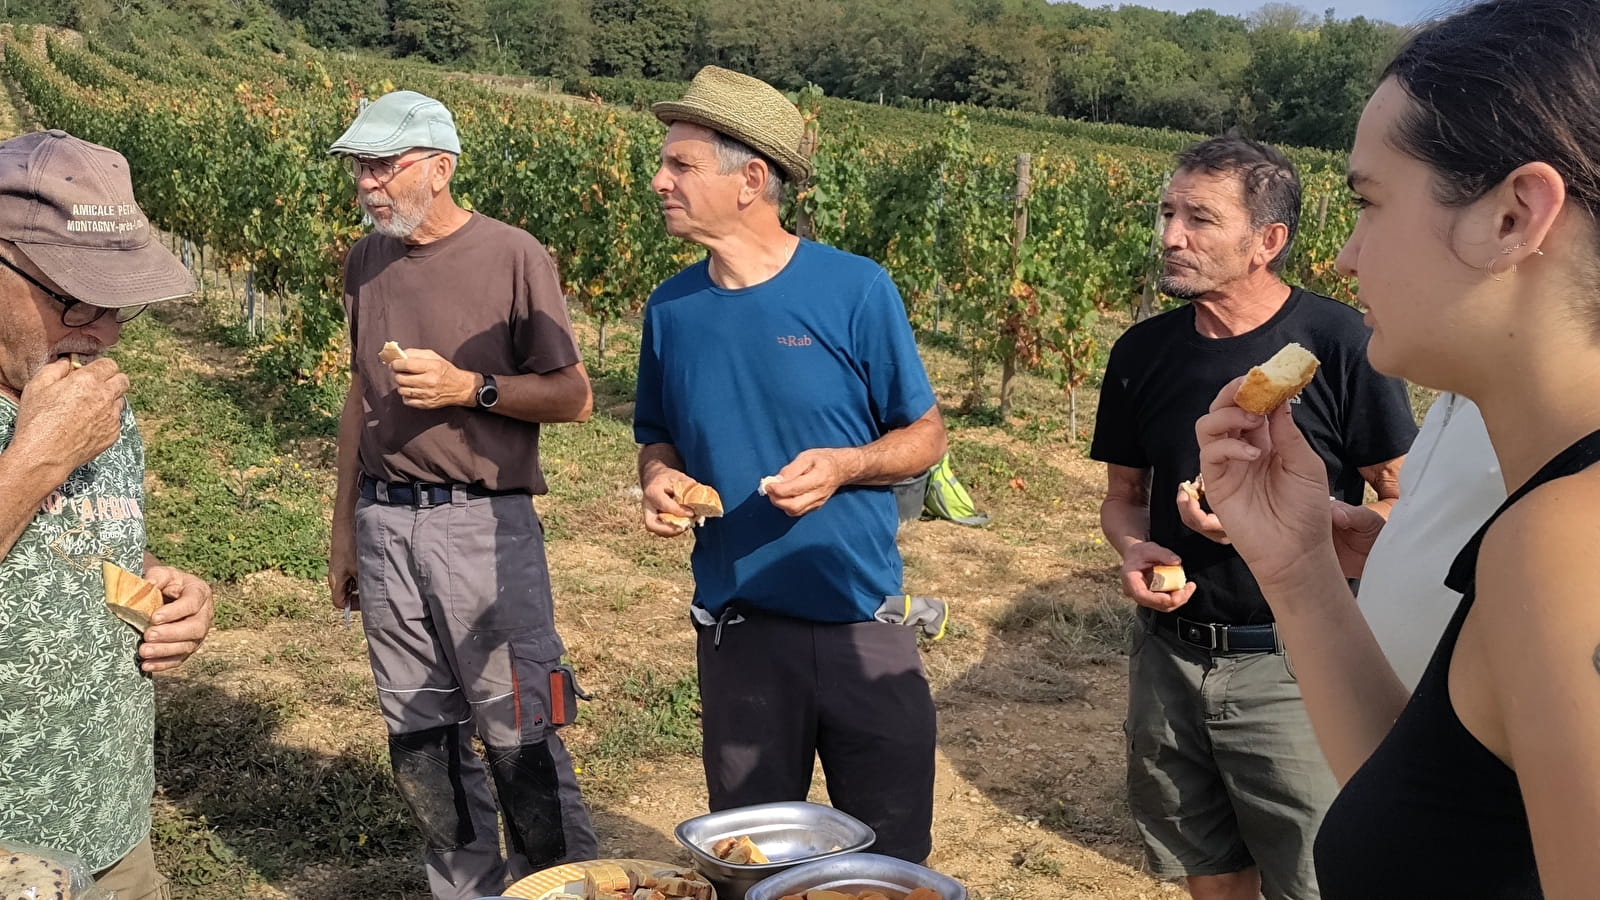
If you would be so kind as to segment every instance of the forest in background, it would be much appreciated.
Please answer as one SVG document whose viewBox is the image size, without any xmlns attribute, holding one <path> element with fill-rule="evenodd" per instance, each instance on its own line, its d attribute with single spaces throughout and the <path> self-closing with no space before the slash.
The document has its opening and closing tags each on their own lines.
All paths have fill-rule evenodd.
<svg viewBox="0 0 1600 900">
<path fill-rule="evenodd" d="M 1127 5 L 1116 9 L 1030 0 L 658 0 L 156 0 L 0 0 L 0 19 L 65 25 L 114 43 L 119 34 L 137 34 L 148 40 L 221 37 L 280 49 L 297 38 L 331 50 L 364 50 L 478 71 L 574 78 L 587 75 L 681 81 L 709 63 L 753 74 L 789 91 L 814 83 L 831 96 L 905 106 L 932 100 L 1210 134 L 1232 129 L 1268 141 L 1341 150 L 1348 147 L 1361 106 L 1379 69 L 1405 32 L 1387 23 L 1314 15 L 1290 4 L 1268 3 L 1244 19 L 1204 10 L 1180 14 Z"/>
</svg>

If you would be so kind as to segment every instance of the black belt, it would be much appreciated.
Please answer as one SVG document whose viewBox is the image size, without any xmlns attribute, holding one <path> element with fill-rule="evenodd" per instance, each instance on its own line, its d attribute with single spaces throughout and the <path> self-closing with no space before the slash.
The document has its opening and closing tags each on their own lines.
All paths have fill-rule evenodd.
<svg viewBox="0 0 1600 900">
<path fill-rule="evenodd" d="M 1279 649 L 1280 645 L 1274 624 L 1242 625 L 1215 624 L 1196 622 L 1178 616 L 1156 616 L 1156 629 L 1187 644 L 1214 652 L 1273 652 Z"/>
<path fill-rule="evenodd" d="M 440 484 L 421 482 L 381 482 L 363 474 L 360 483 L 360 497 L 382 503 L 426 508 L 449 504 L 455 490 L 460 489 L 467 497 L 478 498 L 527 493 L 523 491 L 492 491 L 474 485 L 454 484 Z"/>
</svg>

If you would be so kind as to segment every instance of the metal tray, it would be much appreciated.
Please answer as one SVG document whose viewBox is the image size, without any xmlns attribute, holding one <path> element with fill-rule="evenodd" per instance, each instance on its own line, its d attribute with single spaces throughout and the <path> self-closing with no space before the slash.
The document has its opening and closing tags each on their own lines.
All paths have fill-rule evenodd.
<svg viewBox="0 0 1600 900">
<path fill-rule="evenodd" d="M 858 851 L 870 846 L 876 836 L 866 824 L 831 807 L 800 801 L 763 804 L 721 811 L 685 820 L 674 829 L 676 838 L 693 856 L 697 867 L 715 885 L 721 900 L 744 900 L 748 889 L 764 878 L 800 864 Z M 714 857 L 710 848 L 721 839 L 748 835 L 772 861 L 766 865 L 742 865 L 729 863 Z"/>
<path fill-rule="evenodd" d="M 801 895 L 810 890 L 833 890 L 848 893 L 878 890 L 893 900 L 902 900 L 907 893 L 919 887 L 929 888 L 937 892 L 942 900 L 967 900 L 967 891 L 958 881 L 931 869 L 895 858 L 869 853 L 853 853 L 799 865 L 765 879 L 747 891 L 746 900 L 776 900 L 787 895 Z"/>
</svg>

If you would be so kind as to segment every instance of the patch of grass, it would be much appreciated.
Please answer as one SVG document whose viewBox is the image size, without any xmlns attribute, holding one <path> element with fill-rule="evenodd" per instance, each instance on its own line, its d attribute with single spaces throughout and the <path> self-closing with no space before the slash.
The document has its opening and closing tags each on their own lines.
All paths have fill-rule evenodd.
<svg viewBox="0 0 1600 900">
<path fill-rule="evenodd" d="M 183 835 L 202 825 L 264 878 L 272 880 L 322 862 L 345 865 L 414 854 L 420 840 L 392 783 L 385 747 L 379 742 L 355 742 L 334 756 L 277 742 L 277 734 L 298 712 L 300 703 L 266 687 L 236 696 L 209 686 L 191 683 L 163 698 L 156 735 L 157 774 L 164 794 L 188 826 L 175 831 L 168 843 L 179 845 L 180 855 L 195 856 Z"/>
<path fill-rule="evenodd" d="M 1099 590 L 1083 591 L 1082 585 L 1064 580 L 1035 586 L 1020 593 L 1010 606 L 993 618 L 992 627 L 1003 635 L 1029 633 L 1047 637 L 1054 654 L 1081 661 L 1094 661 L 1125 653 L 1130 632 L 1136 621 L 1133 605 L 1117 595 L 1107 586 Z"/>
<path fill-rule="evenodd" d="M 244 590 L 226 589 L 218 592 L 215 599 L 216 613 L 215 628 L 224 629 L 247 627 L 259 627 L 273 620 L 308 621 L 327 610 L 321 594 L 321 584 L 301 581 L 290 585 Z"/>
<path fill-rule="evenodd" d="M 615 689 L 596 692 L 596 701 L 581 711 L 579 723 L 595 733 L 582 762 L 587 774 L 585 790 L 612 796 L 625 793 L 632 781 L 635 766 L 640 762 L 671 756 L 696 756 L 701 752 L 700 705 L 695 671 L 680 667 L 663 671 L 655 667 L 635 666 L 627 670 Z"/>
<path fill-rule="evenodd" d="M 325 571 L 330 480 L 325 473 L 313 473 L 287 452 L 293 448 L 258 408 L 226 389 L 225 381 L 173 363 L 183 347 L 158 316 L 145 316 L 133 323 L 114 353 L 132 383 L 131 401 L 146 425 L 146 465 L 152 478 L 146 522 L 152 552 L 165 561 L 215 580 L 230 581 L 262 569 L 276 569 L 308 579 Z"/>
<path fill-rule="evenodd" d="M 949 436 L 952 465 L 962 483 L 971 491 L 984 493 L 993 501 L 1019 493 L 1012 480 L 1020 478 L 1021 491 L 1039 497 L 1059 496 L 1065 487 L 1065 479 L 1059 470 L 1049 464 L 1043 456 L 1019 451 L 970 432 L 956 431 Z"/>
<path fill-rule="evenodd" d="M 188 814 L 166 803 L 157 802 L 153 810 L 151 840 L 159 868 L 187 896 L 196 900 L 222 900 L 244 896 L 251 888 L 259 886 L 260 879 L 249 866 L 210 825 L 205 816 Z"/>
</svg>

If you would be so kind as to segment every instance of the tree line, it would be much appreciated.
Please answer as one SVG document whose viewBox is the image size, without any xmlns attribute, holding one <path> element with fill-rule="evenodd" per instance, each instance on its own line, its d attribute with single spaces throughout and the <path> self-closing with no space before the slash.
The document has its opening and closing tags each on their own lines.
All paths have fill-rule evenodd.
<svg viewBox="0 0 1600 900">
<path fill-rule="evenodd" d="M 392 0 L 273 0 L 312 42 L 330 48 L 365 47 L 464 67 L 564 77 L 584 74 L 683 81 L 704 64 L 723 64 L 792 91 L 813 82 L 832 95 L 867 101 L 944 100 L 1100 121 L 1213 133 L 1236 127 L 1263 140 L 1344 149 L 1375 75 L 1402 35 L 1395 26 L 1361 19 L 1316 18 L 1289 4 L 1269 4 L 1245 19 L 1203 10 L 1180 15 L 1133 6 L 1114 9 L 1032 0 L 796 0 Z"/>
<path fill-rule="evenodd" d="M 120 19 L 143 18 L 146 27 L 131 32 L 203 30 L 242 32 L 270 46 L 299 37 L 328 49 L 364 49 L 467 69 L 568 78 L 589 75 L 683 81 L 704 64 L 718 64 L 750 73 L 790 91 L 814 82 L 830 95 L 872 102 L 950 101 L 1091 120 L 1215 134 L 1233 128 L 1266 141 L 1339 149 L 1348 147 L 1362 103 L 1380 66 L 1403 36 L 1399 27 L 1359 18 L 1316 17 L 1295 6 L 1271 2 L 1243 19 L 1206 10 L 1180 14 L 1127 5 L 1117 9 L 1043 0 L 743 0 L 177 0 L 0 0 L 0 17 L 50 22 L 114 36 L 131 30 Z"/>
</svg>

